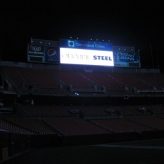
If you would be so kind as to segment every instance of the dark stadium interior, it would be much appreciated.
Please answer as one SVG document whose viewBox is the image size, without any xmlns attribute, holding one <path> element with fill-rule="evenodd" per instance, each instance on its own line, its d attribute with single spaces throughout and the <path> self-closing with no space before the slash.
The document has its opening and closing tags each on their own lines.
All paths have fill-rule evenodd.
<svg viewBox="0 0 164 164">
<path fill-rule="evenodd" d="M 161 3 L 131 2 L 124 2 L 94 3 L 64 2 L 62 1 L 58 3 L 52 1 L 36 4 L 33 2 L 28 1 L 28 3 L 19 3 L 13 2 L 0 7 L 1 31 L 0 68 L 0 164 L 13 164 L 18 163 L 33 164 L 37 163 L 46 164 L 56 163 L 69 164 L 79 163 L 80 164 L 118 163 L 137 164 L 164 164 L 164 83 L 163 46 L 162 7 Z M 47 44 L 54 44 L 59 47 L 62 38 L 69 39 L 82 43 L 88 41 L 98 43 L 102 46 L 106 43 L 113 46 L 131 47 L 135 47 L 135 53 L 140 56 L 141 66 L 110 66 L 80 65 L 63 64 L 59 62 L 59 58 L 53 63 L 30 61 L 28 57 L 30 50 L 29 46 L 32 45 L 32 41 Z"/>
</svg>

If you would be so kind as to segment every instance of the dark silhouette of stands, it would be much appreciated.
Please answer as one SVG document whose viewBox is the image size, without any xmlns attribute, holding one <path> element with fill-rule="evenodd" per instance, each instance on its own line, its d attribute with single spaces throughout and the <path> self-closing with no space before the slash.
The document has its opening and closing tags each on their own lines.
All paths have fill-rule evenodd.
<svg viewBox="0 0 164 164">
<path fill-rule="evenodd" d="M 75 70 L 72 68 L 68 69 L 56 65 L 50 66 L 30 64 L 14 64 L 2 65 L 1 80 L 1 97 L 0 101 L 1 105 L 0 126 L 0 132 L 2 140 L 6 142 L 0 147 L 8 147 L 10 150 L 9 156 L 26 149 L 35 147 L 58 146 L 102 143 L 132 140 L 138 140 L 150 138 L 158 138 L 163 137 L 164 131 L 164 91 L 164 81 L 163 74 L 157 71 L 141 72 L 134 70 L 122 72 L 111 70 L 107 71 L 105 68 L 101 70 L 86 71 L 82 68 Z M 4 108 L 6 104 L 10 108 L 10 112 L 6 112 L 6 108 Z M 8 140 L 5 139 L 7 136 Z"/>
</svg>

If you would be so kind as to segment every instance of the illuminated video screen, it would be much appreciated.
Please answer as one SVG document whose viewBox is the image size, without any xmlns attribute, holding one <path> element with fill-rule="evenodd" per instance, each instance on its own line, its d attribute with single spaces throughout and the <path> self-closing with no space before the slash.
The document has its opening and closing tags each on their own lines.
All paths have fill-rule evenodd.
<svg viewBox="0 0 164 164">
<path fill-rule="evenodd" d="M 63 64 L 71 64 L 88 65 L 106 66 L 114 66 L 114 64 L 113 51 L 95 50 L 84 49 L 70 48 L 60 48 L 60 63 Z"/>
</svg>

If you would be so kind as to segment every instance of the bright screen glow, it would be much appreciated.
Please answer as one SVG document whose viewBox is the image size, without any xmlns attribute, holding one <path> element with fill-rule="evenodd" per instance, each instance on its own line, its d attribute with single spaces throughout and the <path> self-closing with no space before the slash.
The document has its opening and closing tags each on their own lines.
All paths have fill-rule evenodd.
<svg viewBox="0 0 164 164">
<path fill-rule="evenodd" d="M 66 48 L 60 48 L 60 63 L 63 64 L 75 64 L 88 65 L 92 65 L 109 66 L 114 66 L 113 51 L 109 51 L 93 50 L 84 49 Z"/>
</svg>

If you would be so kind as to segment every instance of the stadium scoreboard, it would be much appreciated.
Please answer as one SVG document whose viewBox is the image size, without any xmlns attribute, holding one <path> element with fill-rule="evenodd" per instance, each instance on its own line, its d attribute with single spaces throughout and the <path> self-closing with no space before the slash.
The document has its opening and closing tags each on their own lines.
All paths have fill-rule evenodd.
<svg viewBox="0 0 164 164">
<path fill-rule="evenodd" d="M 75 40 L 73 39 L 62 39 L 59 41 L 55 41 L 36 39 L 31 39 L 31 41 L 28 45 L 27 55 L 27 59 L 29 62 L 46 63 L 58 64 L 87 65 L 101 66 L 118 67 L 130 67 L 139 68 L 140 66 L 140 55 L 135 52 L 135 48 L 134 47 L 122 46 L 113 46 L 110 42 L 94 41 Z"/>
</svg>

